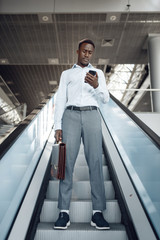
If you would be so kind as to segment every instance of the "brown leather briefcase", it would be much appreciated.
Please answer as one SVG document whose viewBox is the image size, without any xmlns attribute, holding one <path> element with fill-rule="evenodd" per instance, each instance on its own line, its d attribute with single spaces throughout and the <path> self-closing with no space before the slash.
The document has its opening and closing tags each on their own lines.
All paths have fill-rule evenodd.
<svg viewBox="0 0 160 240">
<path fill-rule="evenodd" d="M 60 143 L 58 144 L 54 144 L 52 147 L 51 166 L 52 164 L 51 169 L 51 174 L 53 178 L 62 179 L 62 181 L 65 177 L 65 170 L 66 154 L 66 144 L 64 143 Z"/>
</svg>

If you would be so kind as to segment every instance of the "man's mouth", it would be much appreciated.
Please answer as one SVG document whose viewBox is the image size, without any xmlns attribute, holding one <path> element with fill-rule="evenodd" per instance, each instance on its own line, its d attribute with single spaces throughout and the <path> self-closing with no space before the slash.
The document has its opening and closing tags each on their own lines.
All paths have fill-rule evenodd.
<svg viewBox="0 0 160 240">
<path fill-rule="evenodd" d="M 86 62 L 90 61 L 87 59 L 86 59 L 82 59 Z"/>
</svg>

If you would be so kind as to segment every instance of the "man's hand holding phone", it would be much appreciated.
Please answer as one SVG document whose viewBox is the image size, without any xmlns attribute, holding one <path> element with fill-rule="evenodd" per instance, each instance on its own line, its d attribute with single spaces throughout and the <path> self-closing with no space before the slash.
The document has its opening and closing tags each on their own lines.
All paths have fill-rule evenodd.
<svg viewBox="0 0 160 240">
<path fill-rule="evenodd" d="M 94 88 L 97 88 L 99 84 L 98 83 L 98 75 L 96 71 L 90 70 L 89 69 L 89 73 L 88 71 L 85 78 L 85 82 L 89 84 Z"/>
</svg>

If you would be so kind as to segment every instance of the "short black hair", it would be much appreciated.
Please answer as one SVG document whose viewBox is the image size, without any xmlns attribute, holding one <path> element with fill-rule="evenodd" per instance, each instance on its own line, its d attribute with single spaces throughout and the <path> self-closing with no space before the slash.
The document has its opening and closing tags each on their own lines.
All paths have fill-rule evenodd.
<svg viewBox="0 0 160 240">
<path fill-rule="evenodd" d="M 93 41 L 89 39 L 84 39 L 80 41 L 79 42 L 78 48 L 80 49 L 80 48 L 83 43 L 87 43 L 91 44 L 94 48 L 95 50 L 95 45 Z"/>
</svg>

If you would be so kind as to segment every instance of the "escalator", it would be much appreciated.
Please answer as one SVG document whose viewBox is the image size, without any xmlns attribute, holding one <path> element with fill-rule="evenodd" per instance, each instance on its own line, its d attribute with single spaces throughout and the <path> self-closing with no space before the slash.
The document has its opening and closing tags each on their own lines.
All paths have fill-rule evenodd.
<svg viewBox="0 0 160 240">
<path fill-rule="evenodd" d="M 89 179 L 82 145 L 75 167 L 73 191 L 71 206 L 71 222 L 73 223 L 67 231 L 58 231 L 53 230 L 53 224 L 58 215 L 57 205 L 58 187 L 58 181 L 50 177 L 50 158 L 54 134 L 52 127 L 53 124 L 47 125 L 53 117 L 53 97 L 51 97 L 48 103 L 44 103 L 43 107 L 29 125 L 25 126 L 10 148 L 1 155 L 0 169 L 7 170 L 0 175 L 3 182 L 1 185 L 0 190 L 3 193 L 0 198 L 0 207 L 3 211 L 1 212 L 0 239 L 20 240 L 25 239 L 45 240 L 56 239 L 107 239 L 118 240 L 139 239 L 144 240 L 160 239 L 160 231 L 159 227 L 160 219 L 160 197 L 159 193 L 160 181 L 159 171 L 160 167 L 160 159 L 159 138 L 150 130 L 150 136 L 147 128 L 143 123 L 144 129 L 143 131 L 139 125 L 140 123 L 127 114 L 122 107 L 117 104 L 114 99 L 110 100 L 109 104 L 100 106 L 100 110 L 102 117 L 103 139 L 103 167 L 105 182 L 107 211 L 104 214 L 111 226 L 111 230 L 107 231 L 98 231 L 92 228 L 89 224 L 91 216 L 91 205 Z M 11 207 L 12 203 L 16 203 L 16 208 L 14 211 Z M 10 156 L 12 156 L 12 162 L 7 162 Z M 13 217 L 8 221 L 11 212 Z M 44 111 L 44 115 L 40 116 L 41 111 Z M 8 164 L 11 164 L 11 168 L 7 169 Z M 45 125 L 41 124 L 45 118 Z M 8 152 L 11 152 L 9 157 L 7 157 Z M 8 193 L 9 188 L 13 191 Z M 48 109 L 51 113 L 47 113 Z M 17 140 L 19 142 L 16 147 Z M 13 153 L 16 153 L 15 158 Z"/>
<path fill-rule="evenodd" d="M 73 188 L 71 201 L 70 208 L 70 217 L 71 225 L 66 231 L 58 230 L 53 229 L 54 222 L 58 219 L 59 212 L 57 208 L 58 200 L 58 196 L 59 182 L 55 179 L 50 179 L 48 186 L 47 191 L 40 216 L 40 221 L 37 228 L 36 233 L 34 240 L 46 240 L 57 239 L 61 240 L 66 239 L 73 240 L 90 239 L 94 240 L 98 239 L 126 240 L 128 239 L 125 227 L 121 220 L 122 218 L 118 202 L 115 196 L 114 188 L 111 180 L 107 163 L 107 162 L 105 157 L 103 153 L 103 171 L 105 187 L 106 197 L 106 209 L 104 212 L 104 216 L 110 224 L 111 229 L 108 231 L 103 230 L 99 231 L 92 227 L 90 225 L 92 211 L 91 192 L 89 180 L 89 174 L 87 164 L 85 160 L 84 153 L 83 145 L 81 144 L 80 150 L 77 159 L 74 170 L 73 179 Z"/>
</svg>

